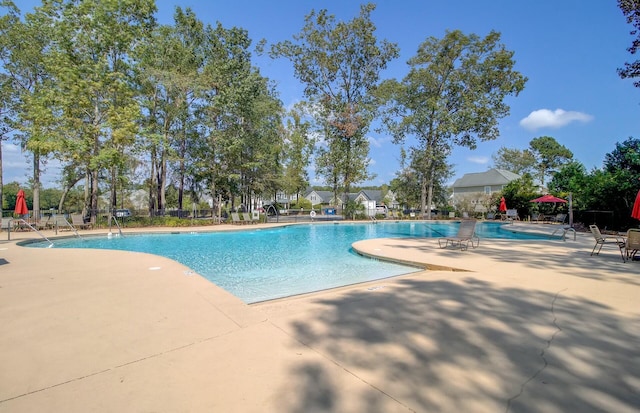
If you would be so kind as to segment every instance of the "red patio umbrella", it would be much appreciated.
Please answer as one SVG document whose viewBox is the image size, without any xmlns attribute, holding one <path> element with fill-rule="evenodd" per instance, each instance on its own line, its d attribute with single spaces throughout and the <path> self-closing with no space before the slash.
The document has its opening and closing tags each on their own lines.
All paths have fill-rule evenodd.
<svg viewBox="0 0 640 413">
<path fill-rule="evenodd" d="M 562 199 L 549 194 L 547 194 L 532 200 L 529 201 L 531 202 L 546 203 L 567 203 L 567 200 Z"/>
<path fill-rule="evenodd" d="M 24 190 L 20 189 L 17 194 L 16 203 L 14 211 L 16 214 L 20 216 L 28 214 L 28 210 L 25 198 Z"/>
<path fill-rule="evenodd" d="M 507 209 L 506 201 L 504 197 L 501 197 L 499 209 L 500 212 L 506 212 L 508 208 Z"/>
<path fill-rule="evenodd" d="M 632 211 L 631 216 L 632 217 L 636 219 L 640 220 L 640 190 L 639 190 L 634 203 Z"/>
</svg>

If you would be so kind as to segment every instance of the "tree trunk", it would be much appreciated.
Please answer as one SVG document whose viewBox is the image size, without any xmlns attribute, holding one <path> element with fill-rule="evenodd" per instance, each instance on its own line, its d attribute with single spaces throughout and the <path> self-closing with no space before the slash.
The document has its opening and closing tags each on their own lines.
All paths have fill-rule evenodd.
<svg viewBox="0 0 640 413">
<path fill-rule="evenodd" d="M 99 190 L 98 185 L 99 177 L 98 179 L 99 173 L 96 169 L 91 172 L 91 210 L 90 214 L 91 222 L 95 222 L 95 218 L 98 212 L 98 202 Z"/>
<path fill-rule="evenodd" d="M 178 200 L 178 209 L 181 210 L 183 209 L 183 198 L 185 175 L 185 168 L 186 146 L 186 131 L 185 135 L 180 143 L 180 150 L 179 173 L 179 177 Z"/>
<path fill-rule="evenodd" d="M 33 211 L 33 219 L 39 220 L 40 208 L 39 194 L 40 186 L 40 156 L 37 151 L 34 151 L 33 166 L 33 203 L 32 207 Z"/>
<path fill-rule="evenodd" d="M 421 215 L 424 216 L 426 210 L 427 200 L 427 191 L 428 193 L 427 186 L 428 186 L 426 177 L 422 176 L 421 187 Z"/>
<path fill-rule="evenodd" d="M 90 192 L 91 184 L 90 171 L 88 169 L 85 171 L 85 175 L 84 198 L 84 202 L 82 214 L 84 216 L 90 215 Z M 62 213 L 62 209 L 58 212 Z"/>
<path fill-rule="evenodd" d="M 111 209 L 113 210 L 117 209 L 117 176 L 116 167 L 112 167 L 111 170 L 111 180 L 110 201 Z"/>
<path fill-rule="evenodd" d="M 65 187 L 62 193 L 58 207 L 58 212 L 62 211 L 63 206 L 67 196 L 70 189 L 69 187 Z"/>
<path fill-rule="evenodd" d="M 428 220 L 432 219 L 431 214 L 431 207 L 433 203 L 433 180 L 430 180 L 430 182 L 428 186 L 427 199 L 427 207 L 428 209 L 427 214 L 427 218 Z M 424 213 L 423 216 L 424 218 Z"/>
<path fill-rule="evenodd" d="M 164 215 L 165 210 L 166 206 L 165 204 L 166 196 L 166 188 L 167 166 L 167 152 L 165 147 L 163 146 L 160 157 L 159 162 L 156 168 L 156 174 L 157 178 L 156 182 L 157 186 L 157 209 L 161 215 Z"/>
<path fill-rule="evenodd" d="M 72 188 L 78 183 L 80 179 L 79 178 L 74 181 L 74 182 L 69 184 L 64 187 L 59 204 L 58 208 L 58 212 L 61 212 L 63 209 L 64 203 L 69 192 L 71 188 Z M 83 212 L 83 216 L 87 216 L 84 213 L 87 211 L 81 211 Z M 85 193 L 86 191 L 86 185 L 85 187 Z"/>
<path fill-rule="evenodd" d="M 156 201 L 157 192 L 156 173 L 156 150 L 154 146 L 151 151 L 151 160 L 150 165 L 151 167 L 149 181 L 149 196 L 148 200 L 149 204 L 149 214 L 151 218 L 156 215 L 157 204 Z"/>
</svg>

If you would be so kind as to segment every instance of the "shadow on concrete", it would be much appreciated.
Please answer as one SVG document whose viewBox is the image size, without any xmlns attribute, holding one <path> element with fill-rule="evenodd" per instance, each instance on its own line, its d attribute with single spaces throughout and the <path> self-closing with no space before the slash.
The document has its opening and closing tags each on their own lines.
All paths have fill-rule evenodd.
<svg viewBox="0 0 640 413">
<path fill-rule="evenodd" d="M 429 239 L 424 239 L 424 243 L 420 245 L 384 245 L 391 249 L 403 249 L 430 254 L 437 254 L 435 262 L 437 263 L 437 256 L 452 259 L 458 261 L 460 268 L 473 271 L 475 270 L 465 258 L 480 255 L 491 258 L 494 262 L 502 267 L 506 264 L 517 264 L 537 270 L 550 271 L 554 273 L 590 279 L 606 279 L 612 281 L 617 281 L 636 286 L 640 286 L 640 263 L 632 261 L 623 262 L 618 248 L 603 249 L 599 255 L 590 255 L 593 245 L 592 241 L 576 243 L 557 241 L 519 241 L 515 243 L 493 240 L 481 240 L 479 247 L 465 251 L 453 248 L 438 249 L 437 240 Z M 521 250 L 523 245 L 527 245 L 525 251 Z"/>
<path fill-rule="evenodd" d="M 422 279 L 408 278 L 378 289 L 357 290 L 335 298 L 314 300 L 320 308 L 312 319 L 305 322 L 293 319 L 285 328 L 298 340 L 331 360 L 381 394 L 386 403 L 372 398 L 370 393 L 349 396 L 361 398 L 361 411 L 374 412 L 398 411 L 445 412 L 473 411 L 542 413 L 553 412 L 632 412 L 640 406 L 640 319 L 624 317 L 607 307 L 592 301 L 565 296 L 561 290 L 554 293 L 515 288 L 497 288 L 491 283 L 463 275 L 452 281 L 426 281 Z M 349 411 L 341 402 L 345 395 L 320 364 L 300 366 L 292 374 L 292 379 L 305 384 L 306 391 L 295 397 L 295 412 L 328 412 Z"/>
</svg>

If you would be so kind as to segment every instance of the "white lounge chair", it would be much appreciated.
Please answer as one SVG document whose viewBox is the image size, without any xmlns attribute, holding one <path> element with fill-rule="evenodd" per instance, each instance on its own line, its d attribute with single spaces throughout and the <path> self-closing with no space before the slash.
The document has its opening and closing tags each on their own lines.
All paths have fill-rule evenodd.
<svg viewBox="0 0 640 413">
<path fill-rule="evenodd" d="M 452 237 L 443 237 L 438 239 L 439 247 L 444 248 L 448 246 L 448 245 L 459 246 L 461 250 L 467 250 L 470 243 L 472 248 L 476 248 L 479 244 L 479 237 L 476 236 L 475 229 L 477 221 L 473 219 L 461 221 L 457 235 Z"/>
<path fill-rule="evenodd" d="M 243 223 L 250 224 L 254 224 L 258 222 L 254 221 L 250 213 L 248 212 L 244 212 L 242 213 L 243 219 Z"/>
<path fill-rule="evenodd" d="M 625 253 L 626 246 L 626 242 L 623 237 L 610 235 L 604 236 L 601 233 L 597 225 L 589 225 L 590 229 L 595 239 L 596 243 L 592 249 L 591 256 L 598 255 L 604 244 L 611 244 L 615 245 L 619 248 L 620 252 L 623 262 L 626 262 Z M 598 249 L 596 253 L 596 248 Z"/>
<path fill-rule="evenodd" d="M 640 249 L 640 229 L 629 229 L 627 233 L 627 238 L 625 248 L 625 253 L 627 260 L 634 260 L 637 253 Z"/>
<path fill-rule="evenodd" d="M 232 223 L 235 224 L 243 224 L 243 221 L 240 219 L 239 214 L 240 213 L 234 212 L 231 213 Z"/>
<path fill-rule="evenodd" d="M 518 214 L 517 209 L 508 209 L 506 212 L 505 216 L 507 220 L 511 220 L 512 221 L 516 220 L 520 220 L 520 218 Z"/>
<path fill-rule="evenodd" d="M 555 223 L 564 223 L 567 217 L 567 214 L 559 213 L 554 217 L 552 218 L 552 222 Z"/>
<path fill-rule="evenodd" d="M 11 217 L 2 217 L 1 220 L 0 230 L 4 231 L 8 231 L 9 229 L 13 229 L 13 218 Z"/>
<path fill-rule="evenodd" d="M 72 221 L 71 224 L 77 229 L 91 229 L 92 225 L 89 221 L 89 223 L 85 223 L 82 214 L 72 214 L 71 217 Z"/>
</svg>

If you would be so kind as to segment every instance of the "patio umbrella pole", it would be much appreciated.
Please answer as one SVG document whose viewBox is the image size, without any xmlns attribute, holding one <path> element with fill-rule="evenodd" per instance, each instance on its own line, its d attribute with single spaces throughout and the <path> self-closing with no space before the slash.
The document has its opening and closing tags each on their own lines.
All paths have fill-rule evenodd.
<svg viewBox="0 0 640 413">
<path fill-rule="evenodd" d="M 568 201 L 569 215 L 569 227 L 573 228 L 573 219 L 572 200 L 572 193 L 569 193 Z"/>
</svg>

